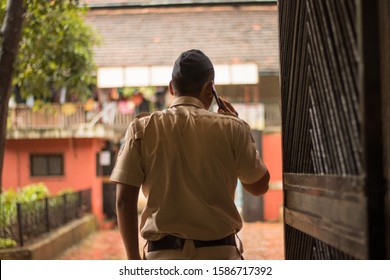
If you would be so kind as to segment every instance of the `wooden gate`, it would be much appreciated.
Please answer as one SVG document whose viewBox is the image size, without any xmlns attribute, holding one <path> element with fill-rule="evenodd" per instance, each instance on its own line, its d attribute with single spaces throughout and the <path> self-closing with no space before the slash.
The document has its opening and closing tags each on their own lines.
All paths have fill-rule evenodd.
<svg viewBox="0 0 390 280">
<path fill-rule="evenodd" d="M 390 5 L 388 0 L 279 0 L 280 70 L 282 106 L 283 162 L 284 183 L 285 259 L 377 259 L 390 258 L 390 197 L 389 193 L 390 163 Z"/>
</svg>

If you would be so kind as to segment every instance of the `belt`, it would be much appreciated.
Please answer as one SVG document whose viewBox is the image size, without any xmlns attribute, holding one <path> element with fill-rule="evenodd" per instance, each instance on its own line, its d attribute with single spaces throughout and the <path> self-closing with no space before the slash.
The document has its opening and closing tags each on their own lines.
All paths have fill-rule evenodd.
<svg viewBox="0 0 390 280">
<path fill-rule="evenodd" d="M 162 239 L 154 241 L 148 241 L 148 252 L 163 250 L 174 249 L 183 249 L 186 239 L 177 237 L 172 235 L 165 235 Z M 221 239 L 205 241 L 201 240 L 193 240 L 195 248 L 203 247 L 222 246 L 236 246 L 235 235 L 233 234 Z"/>
</svg>

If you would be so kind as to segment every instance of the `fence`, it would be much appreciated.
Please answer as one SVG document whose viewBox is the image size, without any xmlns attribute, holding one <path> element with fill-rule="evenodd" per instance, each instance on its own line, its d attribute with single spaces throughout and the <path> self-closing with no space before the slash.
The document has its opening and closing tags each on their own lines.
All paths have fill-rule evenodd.
<svg viewBox="0 0 390 280">
<path fill-rule="evenodd" d="M 9 113 L 9 129 L 52 129 L 75 128 L 80 125 L 87 124 L 93 124 L 100 123 L 114 127 L 118 129 L 126 129 L 127 127 L 134 118 L 134 114 L 124 114 L 119 111 L 117 106 L 108 106 L 102 110 L 95 108 L 87 111 L 84 104 L 79 104 L 66 104 L 62 105 L 58 104 L 50 104 L 39 110 L 35 110 L 25 105 L 19 105 L 14 108 L 10 108 Z"/>
<path fill-rule="evenodd" d="M 6 217 L 4 209 L 0 212 L 1 217 L 0 232 L 0 238 L 12 240 L 16 242 L 18 246 L 23 246 L 32 240 L 42 235 L 60 227 L 75 219 L 80 218 L 91 211 L 91 189 L 81 191 L 54 197 L 49 197 L 37 201 L 21 203 L 16 203 L 15 211 L 11 211 Z"/>
<path fill-rule="evenodd" d="M 100 124 L 107 125 L 115 129 L 125 131 L 128 126 L 135 117 L 135 113 L 122 113 L 119 108 L 120 104 L 115 102 L 109 104 L 102 109 L 96 108 L 89 110 L 85 110 L 85 104 L 51 104 L 46 106 L 38 111 L 24 105 L 18 105 L 14 108 L 10 108 L 9 113 L 9 120 L 8 129 L 66 129 L 77 128 L 77 126 L 87 124 L 91 125 Z M 265 127 L 280 127 L 281 121 L 280 104 L 274 103 L 264 105 L 265 123 Z"/>
</svg>

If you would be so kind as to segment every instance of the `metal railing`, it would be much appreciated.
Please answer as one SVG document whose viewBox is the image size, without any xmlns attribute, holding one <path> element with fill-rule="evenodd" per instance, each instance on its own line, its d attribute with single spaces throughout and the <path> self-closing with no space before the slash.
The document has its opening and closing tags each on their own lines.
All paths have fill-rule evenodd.
<svg viewBox="0 0 390 280">
<path fill-rule="evenodd" d="M 58 104 L 52 104 L 44 109 L 37 111 L 27 106 L 23 105 L 18 105 L 17 107 L 9 109 L 10 128 L 15 129 L 43 129 L 58 128 L 71 127 L 71 126 L 83 124 L 87 122 L 87 113 L 85 110 L 83 105 L 79 104 L 74 105 L 74 113 L 67 115 L 62 112 L 62 106 Z"/>
<path fill-rule="evenodd" d="M 13 240 L 19 246 L 23 246 L 40 236 L 64 225 L 71 221 L 82 217 L 86 214 L 91 212 L 91 190 L 87 189 L 73 193 L 66 193 L 62 195 L 54 197 L 47 197 L 43 199 L 31 202 L 16 203 L 16 212 L 6 217 L 4 211 L 0 212 L 1 217 L 0 232 L 0 238 L 4 239 Z"/>
<path fill-rule="evenodd" d="M 9 108 L 9 129 L 65 129 L 76 128 L 80 125 L 84 125 L 93 126 L 97 124 L 101 124 L 109 126 L 118 130 L 125 130 L 135 117 L 134 113 L 125 114 L 120 112 L 118 108 L 118 103 L 114 102 L 101 109 L 86 110 L 85 105 L 80 103 L 72 105 L 72 112 L 67 112 L 65 108 L 70 105 L 51 104 L 38 111 L 24 105 L 18 105 L 14 108 Z M 265 127 L 280 127 L 281 121 L 280 104 L 274 103 L 269 104 L 265 104 Z"/>
<path fill-rule="evenodd" d="M 119 111 L 117 106 L 113 106 L 107 107 L 102 110 L 98 109 L 86 110 L 85 105 L 80 103 L 81 104 L 72 104 L 69 112 L 69 105 L 51 104 L 43 109 L 37 110 L 24 105 L 18 105 L 14 108 L 9 108 L 9 116 L 8 129 L 65 129 L 76 128 L 81 125 L 86 125 L 93 126 L 97 124 L 101 124 L 108 125 L 117 129 L 126 129 L 127 127 L 134 118 L 134 114 L 124 114 Z"/>
</svg>

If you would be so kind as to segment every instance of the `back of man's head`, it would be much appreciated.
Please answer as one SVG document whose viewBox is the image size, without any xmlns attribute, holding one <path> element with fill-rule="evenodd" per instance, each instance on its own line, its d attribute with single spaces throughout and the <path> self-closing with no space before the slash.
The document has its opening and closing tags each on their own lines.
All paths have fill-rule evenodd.
<svg viewBox="0 0 390 280">
<path fill-rule="evenodd" d="M 212 63 L 210 60 L 201 50 L 192 49 L 182 53 L 175 62 L 172 73 L 172 84 L 177 94 L 177 95 L 181 95 L 198 96 L 202 88 L 205 83 L 214 79 L 214 68 Z"/>
</svg>

